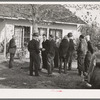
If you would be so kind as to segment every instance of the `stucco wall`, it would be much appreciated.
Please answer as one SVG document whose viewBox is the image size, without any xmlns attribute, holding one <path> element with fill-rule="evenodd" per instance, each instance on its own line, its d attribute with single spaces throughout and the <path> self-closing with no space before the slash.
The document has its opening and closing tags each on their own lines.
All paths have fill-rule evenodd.
<svg viewBox="0 0 100 100">
<path fill-rule="evenodd" d="M 6 34 L 8 41 L 9 41 L 14 33 L 14 26 L 29 26 L 30 28 L 31 24 L 27 21 L 23 20 L 6 20 Z"/>
<path fill-rule="evenodd" d="M 77 25 L 73 25 L 71 24 L 70 26 L 69 24 L 63 25 L 62 24 L 55 24 L 55 25 L 49 24 L 49 25 L 43 25 L 43 24 L 42 25 L 38 25 L 38 27 L 43 27 L 43 28 L 47 28 L 48 30 L 47 30 L 47 33 L 49 33 L 49 28 L 52 28 L 52 29 L 62 29 L 63 32 L 63 34 L 62 34 L 63 36 L 68 34 L 68 32 L 72 32 L 75 37 L 77 37 L 77 34 L 75 34 L 77 32 Z M 18 26 L 31 26 L 31 23 L 27 21 L 24 20 L 7 20 L 6 24 L 7 23 L 7 28 L 9 24 L 9 28 L 12 28 L 12 29 L 9 29 L 10 30 L 14 29 L 14 28 L 12 28 L 14 25 L 18 25 Z M 11 27 L 11 25 L 13 26 Z M 8 29 L 8 28 L 7 29 Z M 75 34 L 75 35 L 74 34 Z"/>
<path fill-rule="evenodd" d="M 14 25 L 21 26 L 30 26 L 31 32 L 32 35 L 32 28 L 31 30 L 32 27 L 30 22 L 26 20 L 27 21 L 23 20 L 7 20 L 4 22 L 5 21 L 1 22 L 0 23 L 0 33 L 1 37 L 0 35 L 0 40 L 1 42 L 3 38 L 4 40 L 5 35 L 4 37 L 5 31 L 6 33 L 7 40 L 11 39 L 11 37 L 14 33 Z M 61 35 L 63 36 L 68 34 L 68 32 L 72 32 L 74 37 L 76 38 L 80 35 L 79 34 L 77 31 L 77 25 L 71 25 L 73 24 L 69 25 L 69 24 L 64 25 L 60 24 L 56 24 L 52 25 L 53 24 L 44 25 L 46 24 L 42 25 L 44 24 L 40 25 L 39 23 L 38 27 L 45 28 L 47 28 L 47 33 L 49 36 L 49 31 L 50 27 L 52 29 L 62 29 L 63 34 Z M 30 37 L 32 38 L 31 35 Z"/>
<path fill-rule="evenodd" d="M 58 24 L 54 24 L 56 25 L 40 25 L 37 27 L 46 28 L 47 28 L 47 34 L 49 34 L 49 30 L 50 28 L 53 29 L 62 29 L 62 34 L 63 32 L 62 37 L 68 34 L 68 32 L 72 32 L 74 37 L 77 38 L 79 36 L 75 33 L 77 33 L 77 25 L 71 25 L 65 24 L 67 25 Z"/>
<path fill-rule="evenodd" d="M 0 43 L 4 40 L 5 36 L 5 22 L 4 21 L 0 21 Z"/>
<path fill-rule="evenodd" d="M 32 37 L 32 26 L 30 22 L 23 20 L 9 20 L 1 21 L 0 19 L 0 42 L 2 42 L 5 38 L 6 36 L 7 42 L 11 39 L 11 38 L 14 33 L 14 25 L 19 26 L 26 26 L 30 27 L 30 40 Z M 44 25 L 46 24 L 42 25 L 39 24 L 38 27 L 45 28 L 47 28 L 47 35 L 49 35 L 49 29 L 62 29 L 62 34 L 63 32 L 62 36 L 66 35 L 69 33 L 67 32 L 72 32 L 74 37 L 77 38 L 79 35 L 77 31 L 77 25 L 74 25 L 70 24 L 72 25 L 66 24 L 67 25 L 57 24 L 52 24 Z"/>
</svg>

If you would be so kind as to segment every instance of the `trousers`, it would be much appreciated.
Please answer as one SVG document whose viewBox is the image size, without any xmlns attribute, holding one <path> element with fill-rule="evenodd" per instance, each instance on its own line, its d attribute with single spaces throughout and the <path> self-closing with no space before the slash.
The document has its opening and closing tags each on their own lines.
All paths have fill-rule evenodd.
<svg viewBox="0 0 100 100">
<path fill-rule="evenodd" d="M 62 69 L 62 64 L 64 61 L 64 72 L 66 75 L 67 69 L 67 65 L 68 59 L 66 58 L 60 58 L 60 62 L 59 73 L 61 73 Z"/>
<path fill-rule="evenodd" d="M 12 68 L 14 64 L 13 65 L 14 61 L 14 57 L 15 53 L 10 53 L 10 57 L 9 64 L 9 68 Z"/>
<path fill-rule="evenodd" d="M 40 60 L 39 56 L 40 58 L 39 54 L 34 53 L 30 53 L 30 65 L 29 69 L 30 71 L 30 75 L 33 75 L 33 66 L 34 64 L 35 76 L 38 76 L 39 75 L 39 71 L 38 73 L 40 66 L 39 58 Z"/>
<path fill-rule="evenodd" d="M 78 56 L 77 61 L 78 65 L 78 69 L 79 75 L 81 75 L 83 71 L 84 74 L 84 63 L 85 55 L 83 56 Z"/>
<path fill-rule="evenodd" d="M 71 70 L 72 66 L 73 53 L 74 52 L 69 52 L 68 55 L 68 69 Z"/>
<path fill-rule="evenodd" d="M 48 75 L 51 74 L 52 74 L 54 66 L 54 56 L 53 56 L 49 54 L 47 56 L 47 65 Z"/>
</svg>

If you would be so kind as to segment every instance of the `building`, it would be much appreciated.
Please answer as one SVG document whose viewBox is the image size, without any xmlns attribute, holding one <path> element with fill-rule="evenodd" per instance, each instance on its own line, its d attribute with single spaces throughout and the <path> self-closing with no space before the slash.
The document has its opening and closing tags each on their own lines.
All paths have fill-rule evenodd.
<svg viewBox="0 0 100 100">
<path fill-rule="evenodd" d="M 6 45 L 9 41 L 11 38 L 14 33 L 16 37 L 16 39 L 17 50 L 22 50 L 29 41 L 30 40 L 32 39 L 32 23 L 31 25 L 30 21 L 23 17 L 17 16 L 18 17 L 4 15 L 0 15 L 0 43 L 2 43 L 4 47 L 2 48 L 4 48 L 2 52 L 3 52 L 4 56 L 6 56 Z M 68 34 L 68 32 L 72 32 L 74 37 L 76 38 L 80 35 L 78 34 L 77 33 L 77 26 L 80 24 L 86 24 L 81 19 L 76 16 L 70 15 L 72 16 L 69 16 L 60 18 L 56 17 L 58 16 L 54 17 L 55 16 L 49 17 L 47 20 L 45 16 L 41 23 L 40 21 L 37 25 L 38 29 L 38 30 L 40 34 L 40 38 L 42 39 L 42 34 L 47 34 L 47 38 L 49 38 L 49 34 L 53 34 L 55 38 L 57 35 L 58 37 L 63 38 L 63 36 Z M 68 13 L 68 9 L 67 12 L 65 13 Z M 58 15 L 59 17 L 59 14 Z"/>
</svg>

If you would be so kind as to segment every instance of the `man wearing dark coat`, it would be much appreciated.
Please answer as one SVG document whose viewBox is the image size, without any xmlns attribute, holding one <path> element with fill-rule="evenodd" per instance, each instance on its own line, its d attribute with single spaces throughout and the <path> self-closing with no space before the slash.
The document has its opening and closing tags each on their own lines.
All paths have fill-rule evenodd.
<svg viewBox="0 0 100 100">
<path fill-rule="evenodd" d="M 13 66 L 14 61 L 14 57 L 16 50 L 15 37 L 13 34 L 11 41 L 10 39 L 8 50 L 10 54 L 9 67 L 10 68 L 14 67 Z"/>
<path fill-rule="evenodd" d="M 33 33 L 33 39 L 29 42 L 28 47 L 28 49 L 30 53 L 30 65 L 29 69 L 30 73 L 30 76 L 33 76 L 33 65 L 34 63 L 35 72 L 35 76 L 39 76 L 39 72 L 38 71 L 40 67 L 40 63 L 39 60 L 40 60 L 39 56 L 40 58 L 39 53 L 40 53 L 39 48 L 39 42 L 37 41 L 38 37 L 38 33 Z"/>
<path fill-rule="evenodd" d="M 43 68 L 47 69 L 47 59 L 48 47 L 49 49 L 48 44 L 49 40 L 46 39 L 46 34 L 43 34 L 43 38 L 42 47 L 42 56 Z"/>
<path fill-rule="evenodd" d="M 69 45 L 68 38 L 66 35 L 62 40 L 59 47 L 59 54 L 60 62 L 59 73 L 61 73 L 62 65 L 63 60 L 64 62 L 64 73 L 66 74 L 67 69 L 68 55 L 68 49 Z"/>
<path fill-rule="evenodd" d="M 54 62 L 55 52 L 56 45 L 54 40 L 53 37 L 54 39 L 53 35 L 50 34 L 49 37 L 48 51 L 47 56 L 47 65 L 48 75 L 51 76 L 53 71 L 54 66 Z"/>
<path fill-rule="evenodd" d="M 69 43 L 68 54 L 68 70 L 71 70 L 72 66 L 73 53 L 75 49 L 74 47 L 74 43 L 72 37 L 73 36 L 71 32 L 69 33 L 67 34 L 69 35 L 67 35 L 69 39 Z"/>
</svg>

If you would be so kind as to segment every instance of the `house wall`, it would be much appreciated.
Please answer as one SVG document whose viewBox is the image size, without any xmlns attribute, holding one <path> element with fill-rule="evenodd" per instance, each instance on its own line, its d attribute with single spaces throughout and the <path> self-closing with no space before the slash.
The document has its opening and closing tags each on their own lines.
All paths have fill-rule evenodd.
<svg viewBox="0 0 100 100">
<path fill-rule="evenodd" d="M 5 21 L 3 20 L 4 21 L 0 20 L 0 44 L 5 38 Z"/>
<path fill-rule="evenodd" d="M 22 20 L 6 20 L 6 30 L 7 30 L 6 34 L 8 38 L 10 39 L 8 39 L 9 41 L 14 33 L 14 28 L 15 24 L 17 26 L 27 26 L 31 27 L 31 25 L 28 21 Z M 31 34 L 32 34 L 32 33 L 31 32 Z M 8 37 L 8 36 L 9 36 L 10 37 Z"/>
<path fill-rule="evenodd" d="M 45 28 L 47 28 L 47 34 L 50 34 L 49 33 L 49 29 L 62 29 L 62 37 L 63 37 L 69 33 L 70 32 L 72 32 L 74 37 L 77 38 L 79 36 L 75 33 L 77 33 L 77 25 L 70 25 L 66 24 L 66 25 L 59 24 L 51 25 L 53 24 L 49 25 L 38 25 L 38 27 Z M 48 36 L 49 35 L 47 35 L 47 36 Z"/>
<path fill-rule="evenodd" d="M 1 24 L 0 22 L 0 35 L 1 33 L 3 38 L 1 40 L 0 38 L 1 42 L 4 37 L 5 29 L 6 27 L 6 37 L 8 38 L 7 41 L 9 41 L 14 33 L 14 25 L 21 26 L 30 26 L 31 34 L 30 33 L 30 38 L 32 38 L 32 34 L 31 36 L 32 32 L 32 27 L 30 22 L 29 21 L 21 20 L 6 20 L 6 23 L 2 22 Z M 69 24 L 71 25 L 68 24 L 64 25 L 60 24 L 56 24 L 52 25 L 54 24 L 50 24 L 46 25 L 48 24 L 44 25 L 42 24 L 40 25 L 39 23 L 38 27 L 45 28 L 47 28 L 47 35 L 49 38 L 49 29 L 62 29 L 62 37 L 65 37 L 63 36 L 68 34 L 68 32 L 72 32 L 75 39 L 76 38 L 80 35 L 77 34 L 77 25 L 75 25 Z"/>
<path fill-rule="evenodd" d="M 6 36 L 6 42 L 10 42 L 9 41 L 12 37 L 12 36 L 14 33 L 14 25 L 19 26 L 26 26 L 30 27 L 30 39 L 32 39 L 32 26 L 30 22 L 26 20 L 27 21 L 23 20 L 6 20 L 4 21 L 0 21 L 0 42 L 4 40 Z M 80 35 L 77 34 L 77 25 L 75 25 L 69 24 L 71 25 L 67 24 L 66 25 L 58 24 L 47 24 L 49 25 L 45 24 L 39 24 L 38 27 L 41 28 L 39 27 L 43 28 L 47 28 L 47 37 L 49 37 L 49 29 L 61 29 L 62 31 L 62 38 L 63 36 L 68 34 L 68 32 L 72 32 L 75 39 L 76 38 Z M 42 36 L 41 37 L 42 39 Z"/>
</svg>

